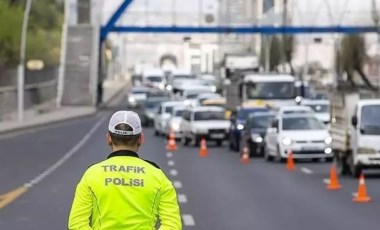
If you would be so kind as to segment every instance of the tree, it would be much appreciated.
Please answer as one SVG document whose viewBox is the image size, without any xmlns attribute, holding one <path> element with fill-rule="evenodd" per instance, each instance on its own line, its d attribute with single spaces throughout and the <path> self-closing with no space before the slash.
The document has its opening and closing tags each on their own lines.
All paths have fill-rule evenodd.
<svg viewBox="0 0 380 230">
<path fill-rule="evenodd" d="M 354 81 L 355 74 L 359 74 L 360 77 L 364 83 L 367 88 L 374 90 L 376 89 L 368 79 L 363 70 L 363 67 L 367 58 L 366 52 L 365 39 L 361 36 L 357 34 L 352 35 L 347 35 L 342 38 L 340 46 L 340 51 L 336 55 L 336 60 L 337 66 L 336 64 L 337 72 L 341 71 L 347 74 L 347 79 L 354 88 L 356 86 L 355 79 Z"/>
</svg>

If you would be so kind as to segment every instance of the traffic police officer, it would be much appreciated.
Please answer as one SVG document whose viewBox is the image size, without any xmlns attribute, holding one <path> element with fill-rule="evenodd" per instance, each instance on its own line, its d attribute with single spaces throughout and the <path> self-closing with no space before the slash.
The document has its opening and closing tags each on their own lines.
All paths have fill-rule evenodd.
<svg viewBox="0 0 380 230">
<path fill-rule="evenodd" d="M 72 207 L 69 218 L 68 226 L 70 230 L 94 230 L 98 229 L 107 230 L 150 230 L 155 229 L 158 215 L 161 230 L 177 230 L 182 229 L 180 213 L 175 190 L 172 184 L 159 167 L 154 163 L 140 158 L 137 152 L 143 141 L 143 137 L 141 123 L 139 116 L 135 113 L 130 111 L 117 111 L 111 118 L 109 124 L 107 138 L 107 142 L 113 151 L 106 160 L 91 166 L 87 169 L 77 187 Z"/>
</svg>

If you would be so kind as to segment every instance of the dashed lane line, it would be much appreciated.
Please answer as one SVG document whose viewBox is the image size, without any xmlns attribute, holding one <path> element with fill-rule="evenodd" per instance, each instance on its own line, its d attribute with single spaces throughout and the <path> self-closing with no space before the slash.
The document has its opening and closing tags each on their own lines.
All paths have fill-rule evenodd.
<svg viewBox="0 0 380 230">
<path fill-rule="evenodd" d="M 22 186 L 14 190 L 0 196 L 0 209 L 4 207 L 15 200 L 20 196 L 26 192 L 27 190 L 40 182 L 56 170 L 78 151 L 91 137 L 103 123 L 107 119 L 106 115 L 100 119 L 80 141 L 67 152 L 55 163 L 48 168 L 43 172 Z"/>
<path fill-rule="evenodd" d="M 171 169 L 169 172 L 170 175 L 173 176 L 177 176 L 178 175 L 178 171 L 175 169 Z"/>
<path fill-rule="evenodd" d="M 187 203 L 187 198 L 185 194 L 178 194 L 178 202 L 181 203 Z"/>
<path fill-rule="evenodd" d="M 174 166 L 175 164 L 176 163 L 172 160 L 169 160 L 168 163 L 169 166 Z"/>
<path fill-rule="evenodd" d="M 183 214 L 182 217 L 183 222 L 184 226 L 195 226 L 195 222 L 193 216 L 188 214 Z"/>
<path fill-rule="evenodd" d="M 330 184 L 330 179 L 326 178 L 324 180 L 323 178 L 323 183 L 328 184 Z"/>
<path fill-rule="evenodd" d="M 169 152 L 167 152 L 166 155 L 168 158 L 172 158 L 173 157 L 173 153 Z"/>
<path fill-rule="evenodd" d="M 173 186 L 177 189 L 181 189 L 182 187 L 182 183 L 179 181 L 173 181 Z"/>
<path fill-rule="evenodd" d="M 311 169 L 304 167 L 303 167 L 300 169 L 301 171 L 302 172 L 309 175 L 314 173 L 313 172 Z"/>
</svg>

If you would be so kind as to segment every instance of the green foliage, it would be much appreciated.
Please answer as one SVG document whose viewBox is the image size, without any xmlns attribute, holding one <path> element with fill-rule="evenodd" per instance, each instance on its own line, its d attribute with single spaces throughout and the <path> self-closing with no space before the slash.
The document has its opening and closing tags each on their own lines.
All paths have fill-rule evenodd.
<svg viewBox="0 0 380 230">
<path fill-rule="evenodd" d="M 14 6 L 10 6 L 8 2 L 4 0 L 0 0 L 0 61 L 0 67 L 5 67 L 10 65 L 14 65 L 17 61 L 19 57 L 19 49 L 21 37 L 21 28 L 23 16 L 23 11 L 21 7 Z"/>
<path fill-rule="evenodd" d="M 53 65 L 59 63 L 61 35 L 61 27 L 63 19 L 62 12 L 62 6 L 53 0 L 34 0 L 32 6 L 29 19 L 26 55 L 27 59 L 40 59 L 44 61 L 46 65 Z M 13 0 L 0 0 L 0 66 L 10 67 L 16 65 L 19 59 L 22 23 L 24 14 L 25 1 Z"/>
</svg>

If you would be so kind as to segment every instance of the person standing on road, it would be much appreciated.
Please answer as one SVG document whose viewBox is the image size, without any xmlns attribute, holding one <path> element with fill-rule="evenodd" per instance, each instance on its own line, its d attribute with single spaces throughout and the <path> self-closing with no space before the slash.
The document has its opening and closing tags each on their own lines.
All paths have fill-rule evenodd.
<svg viewBox="0 0 380 230">
<path fill-rule="evenodd" d="M 172 184 L 159 167 L 154 163 L 140 158 L 137 152 L 143 142 L 143 138 L 141 122 L 139 117 L 136 113 L 129 111 L 118 111 L 110 118 L 107 136 L 107 143 L 111 147 L 112 152 L 107 159 L 88 168 L 77 186 L 71 211 L 69 217 L 68 226 L 69 230 L 94 230 L 98 229 L 107 230 L 151 230 L 156 228 L 157 216 L 160 221 L 160 230 L 178 230 L 182 229 L 181 217 L 175 189 Z"/>
</svg>

